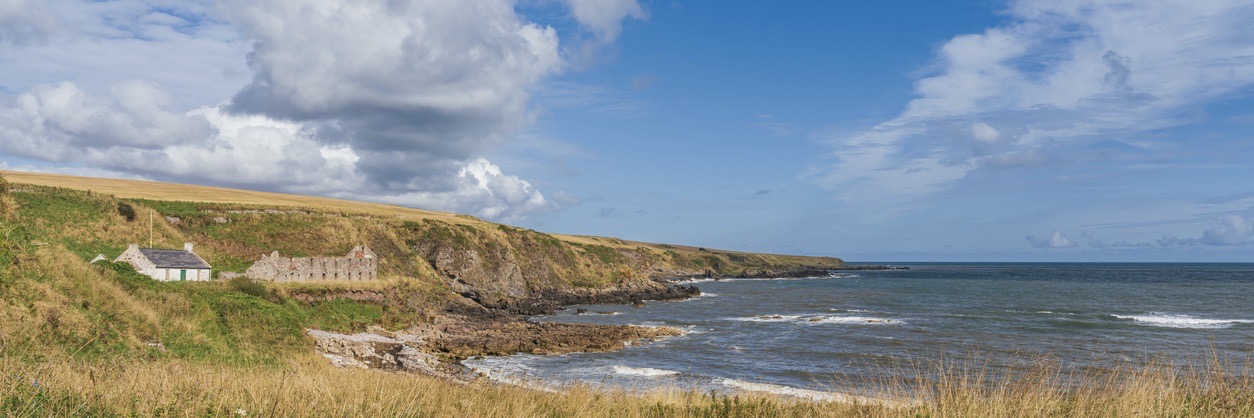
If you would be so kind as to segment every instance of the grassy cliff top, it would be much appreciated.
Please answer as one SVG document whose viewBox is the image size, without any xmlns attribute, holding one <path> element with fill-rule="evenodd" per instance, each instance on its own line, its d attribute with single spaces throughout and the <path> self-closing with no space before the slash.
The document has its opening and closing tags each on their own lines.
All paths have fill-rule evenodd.
<svg viewBox="0 0 1254 418">
<path fill-rule="evenodd" d="M 404 220 L 419 221 L 428 219 L 473 226 L 486 230 L 498 229 L 500 225 L 467 215 L 419 209 L 393 205 L 320 197 L 206 186 L 137 180 L 97 178 L 55 174 L 9 171 L 0 171 L 1 175 L 13 184 L 26 184 L 84 190 L 111 195 L 125 199 L 140 199 L 173 202 L 190 202 L 291 208 L 395 218 Z M 616 238 L 580 235 L 548 234 L 566 242 L 585 245 L 599 245 L 616 248 L 628 248 L 645 247 L 662 251 L 699 252 L 702 248 L 692 246 L 629 241 Z M 813 260 L 816 265 L 840 264 L 840 259 L 829 257 L 785 256 L 791 258 Z M 745 252 L 717 250 L 727 254 L 753 254 Z"/>
<path fill-rule="evenodd" d="M 298 195 L 216 187 L 137 180 L 97 178 L 55 174 L 9 171 L 0 171 L 4 178 L 15 184 L 28 184 L 84 190 L 113 195 L 120 198 L 125 198 L 167 201 L 279 206 L 337 212 L 355 213 L 378 216 L 396 216 L 415 220 L 428 219 L 437 219 L 455 222 L 477 221 L 467 216 L 391 205 Z"/>
</svg>

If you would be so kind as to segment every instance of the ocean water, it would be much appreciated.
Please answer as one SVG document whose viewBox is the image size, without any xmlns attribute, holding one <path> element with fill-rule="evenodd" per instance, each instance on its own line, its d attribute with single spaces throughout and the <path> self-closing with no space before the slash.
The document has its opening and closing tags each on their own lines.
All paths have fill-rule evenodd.
<svg viewBox="0 0 1254 418">
<path fill-rule="evenodd" d="M 1254 264 L 1031 264 L 1027 263 L 907 264 L 909 270 L 833 272 L 830 276 L 794 279 L 737 279 L 697 282 L 704 295 L 687 301 L 653 302 L 642 308 L 619 305 L 585 305 L 533 320 L 676 327 L 686 334 L 609 353 L 580 353 L 557 356 L 520 355 L 474 359 L 465 362 L 495 379 L 554 389 L 574 383 L 645 389 L 664 387 L 730 392 L 738 390 L 763 391 L 819 399 L 834 399 L 846 394 L 873 393 L 876 385 L 886 379 L 925 377 L 941 359 L 962 367 L 980 367 L 993 374 L 1012 373 L 1043 360 L 1067 369 L 1099 369 L 1155 362 L 1183 367 L 1216 357 L 1232 363 L 1236 373 L 1244 373 L 1254 350 Z M 575 315 L 577 308 L 587 309 L 589 314 Z"/>
</svg>

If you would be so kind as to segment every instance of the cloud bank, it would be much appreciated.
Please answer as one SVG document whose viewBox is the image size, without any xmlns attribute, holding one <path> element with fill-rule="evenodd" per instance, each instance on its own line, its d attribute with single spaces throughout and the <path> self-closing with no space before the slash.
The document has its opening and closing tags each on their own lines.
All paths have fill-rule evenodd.
<svg viewBox="0 0 1254 418">
<path fill-rule="evenodd" d="M 1200 246 L 1219 247 L 1231 247 L 1254 246 L 1254 220 L 1237 214 L 1224 214 L 1210 220 L 1209 226 L 1201 232 L 1200 236 L 1183 238 L 1173 235 L 1164 234 L 1161 238 L 1148 242 L 1108 241 L 1097 238 L 1093 233 L 1086 231 L 1080 235 L 1085 240 L 1082 246 L 1080 242 L 1071 239 L 1059 231 L 1054 231 L 1050 237 L 1040 238 L 1030 234 L 1024 237 L 1032 248 L 1050 249 L 1079 247 L 1083 246 L 1094 249 L 1116 249 L 1166 247 L 1196 247 Z"/>
<path fill-rule="evenodd" d="M 0 10 L 0 55 L 33 57 L 29 60 L 0 59 L 0 74 L 15 74 L 0 86 L 0 153 L 38 163 L 35 168 L 64 171 L 86 167 L 131 176 L 335 196 L 473 213 L 487 218 L 507 220 L 559 207 L 524 179 L 506 173 L 481 156 L 531 123 L 528 101 L 540 82 L 565 70 L 567 60 L 555 29 L 519 17 L 511 0 L 452 2 L 425 0 L 402 2 L 331 0 L 315 2 L 288 0 L 260 2 L 225 0 L 216 3 L 122 0 L 101 2 L 56 1 L 7 3 Z M 646 16 L 635 0 L 604 2 L 571 1 L 568 6 L 583 28 L 607 44 L 621 33 L 621 19 Z M 93 46 L 107 53 L 125 52 L 138 57 L 164 55 L 206 65 L 195 71 L 167 63 L 121 68 L 75 55 Z M 102 67 L 93 77 L 72 72 L 74 66 Z M 201 81 L 177 78 L 183 72 L 205 75 Z M 122 56 L 116 59 L 124 65 L 143 61 Z"/>
<path fill-rule="evenodd" d="M 1157 241 L 1160 246 L 1191 246 L 1196 245 L 1219 246 L 1237 246 L 1254 245 L 1254 220 L 1236 214 L 1227 214 L 1214 219 L 1209 227 L 1197 238 L 1183 238 L 1167 235 Z"/>
</svg>

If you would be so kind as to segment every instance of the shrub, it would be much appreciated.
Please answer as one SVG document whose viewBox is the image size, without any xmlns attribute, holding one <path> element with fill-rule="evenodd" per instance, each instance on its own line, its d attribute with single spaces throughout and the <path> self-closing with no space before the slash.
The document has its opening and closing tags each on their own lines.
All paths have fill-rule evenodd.
<svg viewBox="0 0 1254 418">
<path fill-rule="evenodd" d="M 133 222 L 136 217 L 136 213 L 133 207 L 129 204 L 125 202 L 119 202 L 117 208 L 118 213 L 122 216 L 129 222 Z"/>
<path fill-rule="evenodd" d="M 231 287 L 243 293 L 262 298 L 267 298 L 270 294 L 269 289 L 263 284 L 243 276 L 239 276 L 231 279 L 229 283 Z"/>
</svg>

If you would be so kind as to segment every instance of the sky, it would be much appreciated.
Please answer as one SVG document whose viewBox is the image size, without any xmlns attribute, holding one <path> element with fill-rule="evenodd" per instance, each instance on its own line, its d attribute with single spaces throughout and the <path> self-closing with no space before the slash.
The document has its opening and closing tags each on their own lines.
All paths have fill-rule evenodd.
<svg viewBox="0 0 1254 418">
<path fill-rule="evenodd" d="M 951 0 L 892 2 L 797 2 L 596 0 L 269 0 L 8 0 L 0 4 L 0 169 L 153 180 L 335 197 L 457 212 L 537 230 L 760 252 L 837 256 L 852 261 L 1254 261 L 1254 30 L 1254 4 L 1238 1 Z"/>
</svg>

